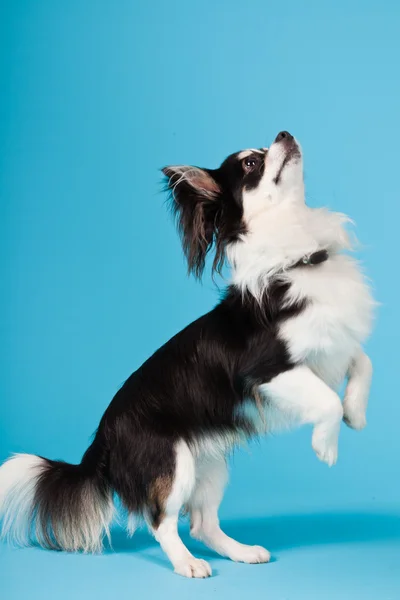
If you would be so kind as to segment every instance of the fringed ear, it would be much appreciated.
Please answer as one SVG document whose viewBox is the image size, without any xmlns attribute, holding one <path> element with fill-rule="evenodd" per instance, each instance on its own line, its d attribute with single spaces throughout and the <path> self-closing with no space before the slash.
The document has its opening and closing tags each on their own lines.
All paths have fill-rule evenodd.
<svg viewBox="0 0 400 600">
<path fill-rule="evenodd" d="M 203 273 L 207 254 L 215 242 L 218 230 L 218 218 L 221 208 L 221 190 L 213 175 L 213 171 L 190 166 L 170 166 L 164 168 L 163 172 L 167 179 L 167 187 L 170 191 L 172 209 L 177 219 L 178 228 L 181 236 L 183 248 L 188 262 L 188 271 L 200 279 Z"/>
</svg>

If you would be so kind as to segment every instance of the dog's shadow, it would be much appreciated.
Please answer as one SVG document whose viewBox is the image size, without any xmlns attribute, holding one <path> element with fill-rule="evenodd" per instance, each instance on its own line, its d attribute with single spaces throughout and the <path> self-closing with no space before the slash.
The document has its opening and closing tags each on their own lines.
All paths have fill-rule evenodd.
<svg viewBox="0 0 400 600">
<path fill-rule="evenodd" d="M 222 522 L 222 527 L 227 534 L 244 543 L 263 545 L 271 551 L 273 557 L 283 551 L 308 546 L 338 544 L 358 543 L 400 539 L 400 513 L 366 512 L 323 512 L 311 514 L 293 514 L 261 518 Z M 159 545 L 145 529 L 139 529 L 131 539 L 127 537 L 125 530 L 119 527 L 112 530 L 112 547 L 106 548 L 106 552 L 127 553 L 141 553 L 142 558 L 161 564 L 167 564 L 150 550 Z M 181 532 L 181 536 L 184 542 L 195 555 L 206 558 L 218 556 L 198 542 L 190 538 L 188 528 L 183 526 Z"/>
</svg>

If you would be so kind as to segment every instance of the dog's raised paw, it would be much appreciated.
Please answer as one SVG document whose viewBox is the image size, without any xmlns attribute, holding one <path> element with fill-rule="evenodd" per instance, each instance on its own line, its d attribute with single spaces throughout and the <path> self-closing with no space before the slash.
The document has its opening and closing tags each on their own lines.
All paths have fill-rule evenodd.
<svg viewBox="0 0 400 600">
<path fill-rule="evenodd" d="M 319 460 L 325 463 L 330 467 L 336 464 L 338 456 L 338 449 L 337 440 L 336 436 L 329 436 L 321 427 L 321 430 L 318 426 L 314 428 L 312 440 L 312 446 Z"/>
<path fill-rule="evenodd" d="M 365 412 L 358 410 L 353 410 L 345 405 L 344 406 L 344 413 L 343 420 L 347 426 L 355 430 L 360 430 L 364 429 L 367 423 Z"/>
</svg>

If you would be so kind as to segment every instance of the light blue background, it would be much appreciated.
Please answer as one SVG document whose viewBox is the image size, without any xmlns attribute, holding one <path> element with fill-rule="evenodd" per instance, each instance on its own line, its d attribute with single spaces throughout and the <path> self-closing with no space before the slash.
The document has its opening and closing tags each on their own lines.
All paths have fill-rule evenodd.
<svg viewBox="0 0 400 600">
<path fill-rule="evenodd" d="M 93 557 L 0 547 L 0 596 L 5 600 L 91 598 L 148 598 L 265 597 L 270 600 L 379 598 L 385 600 L 400 598 L 399 367 L 399 209 L 400 3 L 358 0 L 326 1 L 213 0 L 193 1 L 12 0 L 0 3 L 0 149 L 1 332 L 2 338 L 0 459 L 20 450 L 77 462 L 114 392 L 127 376 L 163 342 L 217 302 L 217 292 L 208 275 L 202 286 L 187 278 L 178 238 L 165 208 L 158 169 L 167 163 L 190 163 L 214 168 L 227 154 L 245 147 L 266 146 L 281 128 L 292 131 L 304 146 L 308 203 L 346 212 L 354 218 L 362 245 L 359 254 L 373 280 L 381 306 L 369 348 L 375 369 L 367 430 L 359 434 L 342 427 L 339 464 L 331 470 L 318 462 L 311 449 L 309 429 L 256 443 L 236 455 L 230 486 L 221 513 L 229 531 L 246 541 L 267 545 L 275 559 L 269 566 L 236 565 L 191 545 L 210 560 L 216 576 L 207 581 L 188 581 L 173 575 L 160 551 L 144 531 L 128 543 L 118 530 L 114 538 L 115 552 Z"/>
</svg>

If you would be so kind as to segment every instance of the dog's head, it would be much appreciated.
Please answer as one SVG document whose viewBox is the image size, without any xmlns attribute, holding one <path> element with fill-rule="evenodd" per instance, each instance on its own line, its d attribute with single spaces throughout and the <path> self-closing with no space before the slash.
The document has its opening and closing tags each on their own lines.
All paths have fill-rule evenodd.
<svg viewBox="0 0 400 600">
<path fill-rule="evenodd" d="M 163 169 L 171 195 L 172 206 L 176 215 L 190 272 L 199 277 L 203 274 L 207 252 L 215 245 L 214 270 L 219 271 L 223 264 L 227 247 L 261 226 L 263 219 L 271 208 L 278 205 L 304 202 L 303 168 L 301 151 L 299 145 L 293 136 L 283 130 L 269 148 L 243 150 L 229 156 L 218 169 L 207 169 L 191 166 L 170 166 Z"/>
</svg>

